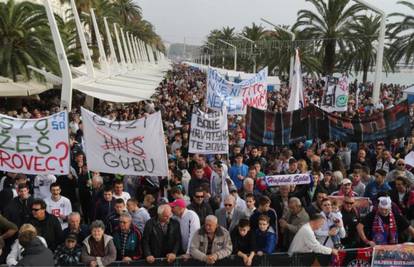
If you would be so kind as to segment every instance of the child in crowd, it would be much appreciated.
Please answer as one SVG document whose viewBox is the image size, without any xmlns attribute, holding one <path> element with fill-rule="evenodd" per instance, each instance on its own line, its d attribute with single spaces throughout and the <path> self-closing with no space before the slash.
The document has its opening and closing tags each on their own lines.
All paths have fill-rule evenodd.
<svg viewBox="0 0 414 267">
<path fill-rule="evenodd" d="M 255 204 L 256 203 L 254 195 L 252 193 L 248 193 L 245 198 L 246 206 L 245 213 L 247 217 L 249 217 L 253 214 L 256 209 Z"/>
<path fill-rule="evenodd" d="M 243 261 L 246 266 L 251 266 L 255 253 L 255 248 L 256 246 L 255 241 L 255 237 L 253 233 L 250 229 L 250 223 L 248 219 L 240 219 L 237 229 L 236 227 L 231 233 L 231 238 L 233 246 L 233 254 L 241 257 Z"/>
<path fill-rule="evenodd" d="M 81 252 L 81 248 L 77 242 L 77 236 L 74 234 L 69 234 L 66 238 L 64 243 L 57 248 L 54 255 L 55 261 L 55 265 L 58 266 L 75 266 L 79 264 L 80 260 Z"/>
<path fill-rule="evenodd" d="M 332 217 L 334 221 L 340 220 L 342 219 L 342 215 L 340 211 L 339 203 L 335 200 L 333 200 L 332 203 L 332 210 L 330 214 Z M 341 239 L 339 235 L 339 233 L 331 237 L 332 240 L 335 248 L 339 249 L 342 248 Z M 334 224 L 332 227 L 336 227 Z"/>
<path fill-rule="evenodd" d="M 275 252 L 277 241 L 277 235 L 274 229 L 270 225 L 270 219 L 268 216 L 264 215 L 260 215 L 258 219 L 258 230 L 257 228 L 255 233 L 256 245 L 256 252 L 258 256 L 262 256 L 265 254 L 271 254 Z"/>
</svg>

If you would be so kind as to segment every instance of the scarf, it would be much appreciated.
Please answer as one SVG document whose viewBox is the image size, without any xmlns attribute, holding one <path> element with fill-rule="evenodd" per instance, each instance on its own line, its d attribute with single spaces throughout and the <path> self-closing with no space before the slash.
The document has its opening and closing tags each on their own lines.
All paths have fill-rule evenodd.
<svg viewBox="0 0 414 267">
<path fill-rule="evenodd" d="M 397 227 L 394 215 L 392 211 L 390 211 L 389 218 L 389 223 L 385 225 L 381 218 L 377 210 L 375 216 L 372 229 L 372 238 L 374 242 L 378 245 L 385 245 L 396 244 L 398 243 L 397 232 Z"/>
</svg>

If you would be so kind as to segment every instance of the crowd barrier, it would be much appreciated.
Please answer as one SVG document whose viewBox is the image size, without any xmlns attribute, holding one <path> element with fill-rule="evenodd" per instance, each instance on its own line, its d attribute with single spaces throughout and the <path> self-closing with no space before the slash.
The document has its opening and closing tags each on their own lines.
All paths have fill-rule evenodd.
<svg viewBox="0 0 414 267">
<path fill-rule="evenodd" d="M 366 249 L 349 249 L 341 251 L 339 257 L 333 257 L 330 255 L 325 255 L 310 253 L 295 254 L 290 256 L 286 253 L 276 253 L 271 255 L 255 256 L 252 266 L 260 266 L 264 267 L 277 266 L 333 266 L 337 267 L 342 266 L 347 266 L 353 263 L 357 263 L 357 266 L 371 266 L 371 259 L 372 249 L 368 248 Z M 120 262 L 113 262 L 110 266 L 122 267 L 125 266 L 173 266 L 177 267 L 184 266 L 208 266 L 207 264 L 193 259 L 185 260 L 179 258 L 175 262 L 170 264 L 166 260 L 161 258 L 156 260 L 153 264 L 149 264 L 144 260 L 140 260 L 128 263 Z M 242 259 L 238 256 L 233 255 L 217 262 L 213 266 L 244 266 Z"/>
</svg>

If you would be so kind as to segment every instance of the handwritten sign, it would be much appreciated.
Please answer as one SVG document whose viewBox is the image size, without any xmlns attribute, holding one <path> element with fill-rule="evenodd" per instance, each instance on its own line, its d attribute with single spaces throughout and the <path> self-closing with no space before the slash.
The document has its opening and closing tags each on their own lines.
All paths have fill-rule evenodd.
<svg viewBox="0 0 414 267">
<path fill-rule="evenodd" d="M 282 175 L 266 176 L 265 179 L 267 186 L 272 186 L 291 185 L 304 184 L 308 184 L 311 182 L 311 178 L 309 174 L 293 174 L 289 175 Z"/>
<path fill-rule="evenodd" d="M 168 176 L 168 170 L 167 155 L 164 141 L 164 134 L 162 126 L 161 112 L 154 113 L 142 119 L 131 121 L 112 121 L 102 117 L 92 112 L 82 108 L 82 117 L 84 128 L 84 133 L 87 162 L 90 170 L 116 174 L 131 175 Z"/>
<path fill-rule="evenodd" d="M 39 119 L 21 119 L 0 115 L 0 170 L 5 171 L 29 174 L 68 174 L 70 164 L 69 157 L 68 117 L 67 112 L 61 112 L 51 116 Z"/>
<path fill-rule="evenodd" d="M 267 83 L 268 69 L 266 67 L 251 78 L 242 81 L 238 83 L 228 81 L 215 70 L 211 68 L 208 69 L 207 86 L 207 94 L 206 101 L 207 107 L 220 112 L 224 105 L 227 107 L 228 114 L 239 114 L 244 115 L 248 106 L 254 107 L 258 109 L 265 110 L 267 109 Z"/>
<path fill-rule="evenodd" d="M 189 143 L 189 153 L 208 154 L 228 154 L 228 136 L 227 113 L 226 109 L 222 109 L 225 111 L 219 112 L 206 113 L 198 109 L 192 114 L 191 125 L 191 129 Z"/>
</svg>

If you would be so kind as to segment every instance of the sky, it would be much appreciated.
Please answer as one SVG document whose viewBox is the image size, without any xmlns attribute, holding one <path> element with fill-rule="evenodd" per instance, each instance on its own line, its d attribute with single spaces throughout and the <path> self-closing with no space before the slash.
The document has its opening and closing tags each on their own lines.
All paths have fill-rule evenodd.
<svg viewBox="0 0 414 267">
<path fill-rule="evenodd" d="M 311 9 L 312 5 L 304 0 L 135 0 L 142 9 L 144 18 L 153 24 L 157 33 L 161 36 L 165 43 L 180 43 L 184 42 L 184 37 L 187 44 L 193 44 L 197 45 L 202 44 L 209 32 L 214 29 L 220 29 L 225 26 L 235 27 L 237 31 L 241 31 L 244 26 L 250 25 L 254 22 L 265 27 L 270 29 L 270 27 L 260 21 L 261 16 L 275 24 L 287 25 L 291 25 L 296 21 L 297 13 L 300 9 Z M 396 4 L 397 0 L 364 0 L 382 9 L 388 14 L 395 12 L 407 12 L 406 8 Z"/>
</svg>

